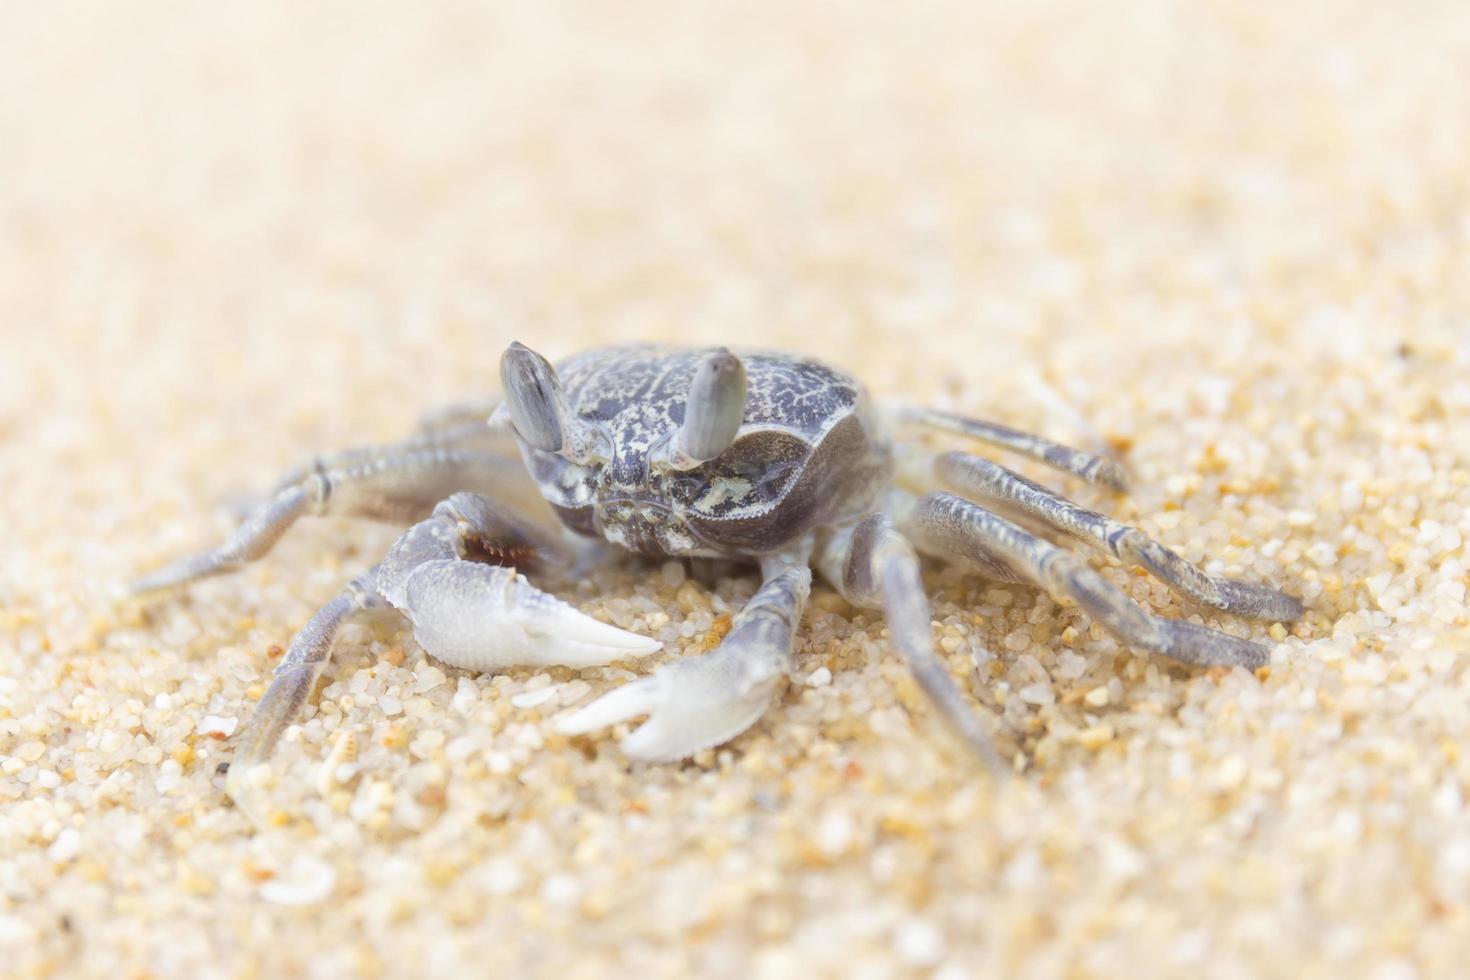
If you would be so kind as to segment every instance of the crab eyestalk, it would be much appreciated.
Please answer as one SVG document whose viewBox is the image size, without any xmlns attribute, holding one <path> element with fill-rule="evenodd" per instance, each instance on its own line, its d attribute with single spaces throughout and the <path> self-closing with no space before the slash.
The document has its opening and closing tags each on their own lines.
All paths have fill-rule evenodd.
<svg viewBox="0 0 1470 980">
<path fill-rule="evenodd" d="M 664 462 L 673 469 L 690 469 L 718 456 L 733 444 L 744 417 L 747 395 L 746 369 L 740 359 L 726 348 L 720 348 L 704 358 L 696 371 L 687 396 L 684 421 L 667 444 Z"/>
<path fill-rule="evenodd" d="M 570 411 L 554 368 L 544 357 L 518 342 L 513 342 L 502 355 L 500 369 L 506 407 L 516 434 L 534 449 L 560 455 L 575 462 L 584 461 L 588 456 L 589 437 L 587 426 Z"/>
</svg>

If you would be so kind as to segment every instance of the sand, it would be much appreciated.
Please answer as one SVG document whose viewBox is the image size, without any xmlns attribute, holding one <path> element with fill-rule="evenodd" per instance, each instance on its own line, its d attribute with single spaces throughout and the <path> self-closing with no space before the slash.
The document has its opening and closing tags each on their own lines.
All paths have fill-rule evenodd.
<svg viewBox="0 0 1470 980">
<path fill-rule="evenodd" d="M 1074 3 L 595 5 L 8 4 L 0 20 L 0 971 L 11 976 L 891 976 L 1447 977 L 1470 963 L 1467 555 L 1470 489 L 1470 10 L 1464 3 Z M 862 375 L 879 397 L 929 401 L 1122 454 L 1136 489 L 1120 498 L 1023 465 L 1026 472 L 1143 528 L 1214 572 L 1271 582 L 1306 598 L 1311 613 L 1291 629 L 1201 614 L 1146 577 L 1104 562 L 1107 577 L 1161 615 L 1192 617 L 1272 645 L 1268 671 L 1194 671 L 1126 651 L 1070 604 L 938 566 L 929 572 L 937 644 L 992 724 L 1016 775 L 989 780 L 949 745 L 871 616 L 817 589 L 786 693 L 745 737 L 683 765 L 630 766 L 611 733 L 569 741 L 550 719 L 633 675 L 623 668 L 478 676 L 437 665 L 392 626 L 353 630 L 306 717 L 277 751 L 262 831 L 226 803 L 217 769 L 293 630 L 392 541 L 393 528 L 334 518 L 306 522 L 250 569 L 140 608 L 112 601 L 115 584 L 228 533 L 228 503 L 319 451 L 402 436 L 433 405 L 493 390 L 500 350 L 518 337 L 550 355 L 630 339 L 768 345 L 819 354 Z M 749 574 L 702 581 L 658 564 L 542 583 L 593 614 L 664 639 L 668 658 L 704 649 L 756 584 Z"/>
</svg>

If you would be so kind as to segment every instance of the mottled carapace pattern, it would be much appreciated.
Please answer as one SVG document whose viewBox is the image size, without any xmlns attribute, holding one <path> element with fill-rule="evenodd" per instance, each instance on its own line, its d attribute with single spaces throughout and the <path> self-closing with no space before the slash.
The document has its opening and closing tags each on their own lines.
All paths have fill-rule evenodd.
<svg viewBox="0 0 1470 980">
<path fill-rule="evenodd" d="M 570 461 L 556 454 L 525 449 L 529 470 L 563 521 L 582 535 L 601 537 L 646 555 L 703 556 L 747 555 L 779 550 L 823 523 L 834 523 L 873 504 L 890 471 L 890 452 L 859 381 L 816 360 L 771 352 L 739 352 L 749 380 L 745 416 L 737 441 L 716 459 L 687 471 L 669 471 L 649 464 L 684 422 L 687 395 L 696 370 L 709 351 L 648 345 L 585 351 L 557 365 L 570 410 L 600 433 L 593 443 L 605 456 L 594 464 Z"/>
</svg>

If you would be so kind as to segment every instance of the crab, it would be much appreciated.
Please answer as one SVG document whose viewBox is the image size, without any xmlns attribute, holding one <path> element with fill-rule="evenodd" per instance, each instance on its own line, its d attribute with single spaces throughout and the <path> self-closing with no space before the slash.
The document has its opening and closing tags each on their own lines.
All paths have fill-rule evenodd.
<svg viewBox="0 0 1470 980">
<path fill-rule="evenodd" d="M 1089 510 L 986 458 L 904 437 L 927 428 L 1020 454 L 1090 482 L 1124 491 L 1124 471 L 1110 460 L 993 423 L 926 408 L 875 403 L 855 378 L 814 358 L 774 352 L 625 345 L 576 354 L 557 365 L 515 342 L 501 356 L 501 399 L 451 407 L 430 417 L 404 442 L 326 455 L 282 480 L 225 544 L 177 561 L 131 584 L 132 593 L 153 593 L 233 570 L 264 555 L 301 516 L 312 514 L 367 516 L 410 524 L 380 561 L 319 610 L 295 637 L 236 743 L 225 791 L 248 811 L 252 779 L 307 700 L 344 623 L 371 609 L 401 613 L 424 652 L 451 666 L 482 672 L 526 665 L 584 667 L 644 657 L 661 643 L 592 618 L 530 583 L 525 570 L 552 563 L 574 570 L 623 550 L 654 557 L 732 559 L 759 566 L 761 584 L 714 651 L 675 660 L 553 720 L 561 733 L 582 735 L 645 716 L 619 744 L 629 759 L 652 762 L 677 761 L 737 737 L 763 716 L 793 665 L 793 641 L 816 571 L 852 606 L 882 610 L 895 647 L 942 719 L 985 763 L 1002 766 L 984 720 L 935 651 L 919 555 L 962 561 L 990 578 L 1030 584 L 1075 604 L 1129 647 L 1194 665 L 1258 668 L 1270 658 L 1264 646 L 1211 628 L 1149 613 L 1054 536 L 1147 570 L 1181 596 L 1212 609 L 1258 619 L 1292 622 L 1304 612 L 1300 600 L 1269 587 L 1208 574 L 1142 531 Z"/>
</svg>

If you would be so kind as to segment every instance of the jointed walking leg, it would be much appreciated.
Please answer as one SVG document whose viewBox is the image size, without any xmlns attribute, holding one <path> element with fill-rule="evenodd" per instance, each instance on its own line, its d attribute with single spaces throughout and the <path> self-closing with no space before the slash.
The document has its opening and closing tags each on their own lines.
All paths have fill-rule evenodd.
<svg viewBox="0 0 1470 980">
<path fill-rule="evenodd" d="M 1304 613 L 1300 600 L 1262 585 L 1236 580 L 1211 577 L 1176 553 L 1134 528 L 1082 507 L 989 460 L 957 451 L 939 455 L 934 467 L 944 482 L 963 492 L 999 502 L 1131 564 L 1147 569 L 1178 593 L 1199 602 L 1230 613 L 1259 619 L 1294 621 Z"/>
<path fill-rule="evenodd" d="M 933 493 L 917 500 L 906 524 L 928 546 L 961 557 L 977 549 L 1006 562 L 1027 580 L 1054 595 L 1074 599 L 1080 607 L 1128 645 L 1196 665 L 1259 667 L 1269 660 L 1269 651 L 1262 646 L 1215 630 L 1185 622 L 1153 616 L 1142 609 L 1078 557 L 974 503 L 948 493 Z"/>
</svg>

